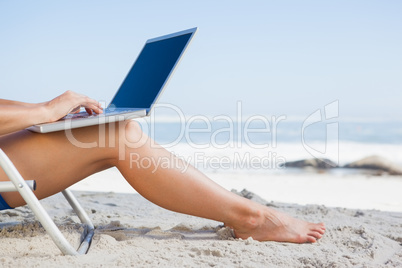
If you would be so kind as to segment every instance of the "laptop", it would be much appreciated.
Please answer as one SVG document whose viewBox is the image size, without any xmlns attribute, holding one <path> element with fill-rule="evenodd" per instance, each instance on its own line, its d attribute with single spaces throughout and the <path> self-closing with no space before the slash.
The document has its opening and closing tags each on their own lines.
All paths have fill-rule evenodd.
<svg viewBox="0 0 402 268">
<path fill-rule="evenodd" d="M 70 114 L 55 122 L 39 124 L 27 128 L 33 132 L 45 133 L 114 122 L 148 116 L 157 102 L 184 53 L 189 45 L 197 30 L 197 27 L 163 36 L 147 40 L 142 50 L 110 103 L 103 113 L 90 115 L 85 111 L 75 114 Z"/>
</svg>

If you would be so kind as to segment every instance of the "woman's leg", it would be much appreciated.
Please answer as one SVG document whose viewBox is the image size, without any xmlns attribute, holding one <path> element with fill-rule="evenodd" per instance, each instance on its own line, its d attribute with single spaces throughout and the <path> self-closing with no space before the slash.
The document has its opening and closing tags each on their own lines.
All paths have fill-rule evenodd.
<svg viewBox="0 0 402 268">
<path fill-rule="evenodd" d="M 38 184 L 37 197 L 42 198 L 58 192 L 91 174 L 113 166 L 117 167 L 126 179 L 141 195 L 160 206 L 174 211 L 211 219 L 223 222 L 234 229 L 237 236 L 244 238 L 251 236 L 255 239 L 294 242 L 314 242 L 321 237 L 325 229 L 323 224 L 315 224 L 295 219 L 286 215 L 238 196 L 224 189 L 209 179 L 203 174 L 191 166 L 185 169 L 185 164 L 161 147 L 155 144 L 143 134 L 139 126 L 134 122 L 127 122 L 118 126 L 108 125 L 103 129 L 99 126 L 77 129 L 72 131 L 74 138 L 69 140 L 64 132 L 45 134 L 39 134 L 23 131 L 0 138 L 0 146 L 10 157 L 25 178 L 37 180 Z M 10 206 L 18 206 L 24 204 L 23 200 L 15 193 L 4 193 L 3 196 Z M 0 179 L 4 180 L 6 176 L 0 172 Z"/>
<path fill-rule="evenodd" d="M 125 133 L 126 137 L 120 137 L 126 141 L 125 152 L 120 151 L 120 156 L 124 155 L 125 160 L 117 162 L 116 166 L 127 180 L 139 193 L 152 202 L 169 210 L 224 222 L 228 226 L 233 228 L 237 237 L 246 238 L 252 236 L 254 239 L 264 241 L 268 240 L 294 242 L 298 243 L 313 242 L 322 237 L 325 230 L 324 224 L 315 224 L 296 219 L 274 210 L 241 197 L 223 188 L 208 178 L 202 173 L 173 155 L 146 136 L 137 124 L 128 124 Z M 138 147 L 136 141 L 142 145 Z"/>
<path fill-rule="evenodd" d="M 44 198 L 59 192 L 90 175 L 113 166 L 111 162 L 112 153 L 113 149 L 105 148 L 82 148 L 75 146 L 69 141 L 64 132 L 55 132 L 47 134 L 39 134 L 25 130 L 0 137 L 0 147 L 7 155 L 25 179 L 30 180 L 36 180 L 37 184 L 37 188 L 34 193 L 40 199 Z M 72 131 L 74 136 L 81 141 L 92 142 L 98 140 L 98 131 L 96 127 L 90 127 Z M 1 194 L 7 203 L 13 208 L 26 204 L 17 192 L 10 192 Z M 0 181 L 8 180 L 3 170 L 0 167 Z"/>
</svg>

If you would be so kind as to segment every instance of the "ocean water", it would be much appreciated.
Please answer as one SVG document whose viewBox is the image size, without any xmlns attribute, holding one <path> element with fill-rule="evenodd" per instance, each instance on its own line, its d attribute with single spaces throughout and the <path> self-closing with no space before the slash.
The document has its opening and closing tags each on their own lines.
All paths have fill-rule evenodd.
<svg viewBox="0 0 402 268">
<path fill-rule="evenodd" d="M 199 120 L 192 122 L 185 122 L 169 121 L 165 122 L 162 120 L 154 123 L 153 131 L 149 126 L 147 133 L 152 132 L 153 138 L 162 143 L 168 143 L 178 139 L 182 142 L 194 141 L 199 143 L 209 141 L 215 138 L 220 143 L 224 143 L 231 139 L 245 141 L 245 128 L 250 131 L 250 141 L 257 143 L 271 143 L 273 139 L 283 142 L 299 142 L 304 134 L 306 140 L 318 141 L 322 142 L 326 140 L 328 130 L 326 124 L 322 122 L 307 126 L 303 132 L 303 121 L 292 120 L 279 122 L 275 128 L 271 123 L 268 127 L 262 121 L 254 121 L 250 123 L 232 121 L 232 128 L 228 122 L 216 121 L 203 122 Z M 402 144 L 402 121 L 342 121 L 337 123 L 339 140 L 343 141 L 373 144 Z M 252 129 L 263 132 L 261 133 L 253 133 Z M 276 131 L 276 135 L 274 132 L 274 127 Z M 215 132 L 216 136 L 212 137 Z M 229 136 L 233 133 L 233 137 Z M 148 120 L 147 124 L 150 124 Z M 188 133 L 182 133 L 183 131 Z"/>
<path fill-rule="evenodd" d="M 191 118 L 187 120 L 162 119 L 152 122 L 148 120 L 140 120 L 143 130 L 157 142 L 179 157 L 191 163 L 201 170 L 217 172 L 225 171 L 250 172 L 287 172 L 281 166 L 284 162 L 317 157 L 328 159 L 341 166 L 368 156 L 377 155 L 384 157 L 402 166 L 402 121 L 348 120 L 341 121 L 319 122 L 312 124 L 306 124 L 306 121 L 300 120 L 254 118 L 238 121 L 227 118 L 213 119 L 201 116 Z"/>
</svg>

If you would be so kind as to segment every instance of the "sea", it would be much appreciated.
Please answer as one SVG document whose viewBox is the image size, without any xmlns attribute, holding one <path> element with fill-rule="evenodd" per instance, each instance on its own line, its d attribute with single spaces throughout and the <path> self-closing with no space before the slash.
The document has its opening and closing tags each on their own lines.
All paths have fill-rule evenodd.
<svg viewBox="0 0 402 268">
<path fill-rule="evenodd" d="M 243 170 L 250 172 L 292 172 L 283 168 L 283 162 L 314 158 L 327 159 L 329 163 L 340 167 L 366 157 L 376 155 L 402 166 L 402 121 L 392 120 L 340 119 L 310 122 L 302 118 L 279 116 L 264 117 L 259 115 L 243 116 L 241 121 L 226 115 L 210 117 L 197 115 L 183 119 L 172 117 L 139 120 L 144 131 L 159 144 L 198 168 L 205 171 L 223 172 L 229 170 L 239 172 Z M 343 172 L 353 172 L 348 169 Z"/>
</svg>

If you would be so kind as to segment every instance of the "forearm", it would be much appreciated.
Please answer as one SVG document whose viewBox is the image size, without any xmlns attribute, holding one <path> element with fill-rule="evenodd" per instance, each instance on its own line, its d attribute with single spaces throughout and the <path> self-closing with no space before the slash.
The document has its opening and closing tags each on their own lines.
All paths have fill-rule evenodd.
<svg viewBox="0 0 402 268">
<path fill-rule="evenodd" d="M 86 96 L 70 91 L 66 91 L 65 93 L 47 102 L 35 104 L 0 99 L 0 135 L 6 134 L 21 130 L 33 125 L 48 122 L 53 122 L 72 112 L 78 111 L 83 106 L 89 114 L 95 113 L 99 114 L 102 113 L 102 107 L 97 101 Z"/>
<path fill-rule="evenodd" d="M 38 104 L 30 103 L 22 102 L 18 101 L 2 99 L 0 99 L 0 105 L 10 105 L 26 107 L 32 107 L 37 105 Z"/>
<path fill-rule="evenodd" d="M 0 135 L 6 134 L 21 130 L 33 125 L 49 121 L 47 117 L 48 117 L 48 113 L 46 110 L 46 106 L 41 104 L 30 104 L 11 101 L 3 101 L 3 99 L 0 103 Z"/>
</svg>

